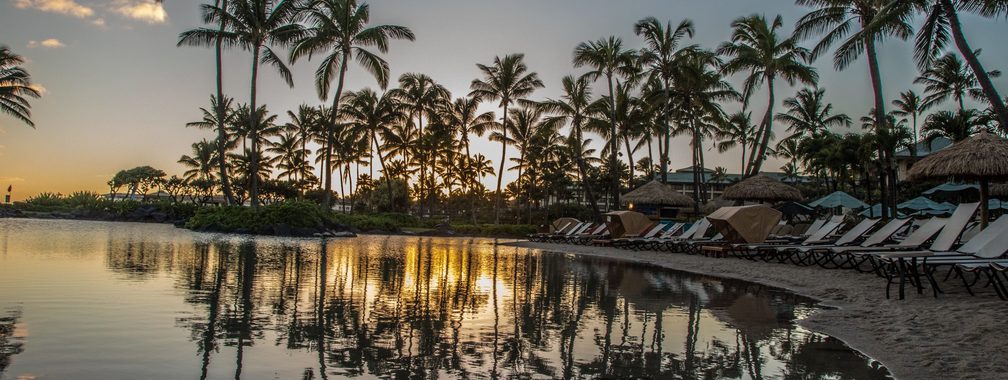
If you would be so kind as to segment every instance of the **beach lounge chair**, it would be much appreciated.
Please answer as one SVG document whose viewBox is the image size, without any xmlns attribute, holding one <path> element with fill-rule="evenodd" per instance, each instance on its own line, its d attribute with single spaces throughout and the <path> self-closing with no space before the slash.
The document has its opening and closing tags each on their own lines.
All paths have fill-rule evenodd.
<svg viewBox="0 0 1008 380">
<path fill-rule="evenodd" d="M 860 243 L 852 244 L 840 244 L 842 239 L 838 239 L 837 244 L 832 245 L 801 247 L 795 250 L 792 256 L 802 256 L 791 260 L 797 259 L 795 264 L 804 265 L 816 264 L 827 269 L 833 269 L 840 268 L 844 260 L 837 261 L 838 258 L 852 249 L 869 249 L 875 247 L 880 247 L 886 242 L 891 240 L 893 235 L 906 228 L 911 219 L 906 218 L 900 219 L 893 219 L 864 238 Z M 937 233 L 941 226 L 934 229 L 934 233 Z"/>
<path fill-rule="evenodd" d="M 608 227 L 606 223 L 601 223 L 590 228 L 579 234 L 567 238 L 566 241 L 569 244 L 577 244 L 584 245 L 594 240 L 603 238 L 608 236 Z"/>
<path fill-rule="evenodd" d="M 581 225 L 581 223 L 574 221 L 568 221 L 559 226 L 555 231 L 546 233 L 535 233 L 528 235 L 528 240 L 535 242 L 540 242 L 547 238 L 562 235 L 568 232 L 568 231 Z"/>
<path fill-rule="evenodd" d="M 595 224 L 588 222 L 582 222 L 569 229 L 568 229 L 566 233 L 542 237 L 543 241 L 548 242 L 558 243 L 562 242 L 568 238 L 575 235 L 580 233 L 589 228 L 595 225 Z"/>
<path fill-rule="evenodd" d="M 657 241 L 655 247 L 660 250 L 668 252 L 681 252 L 680 244 L 689 240 L 703 238 L 711 227 L 710 223 L 706 218 L 702 218 L 685 231 L 680 235 L 669 239 L 661 239 Z"/>
<path fill-rule="evenodd" d="M 654 238 L 664 231 L 673 226 L 675 223 L 665 223 L 659 222 L 639 236 L 630 236 L 624 235 L 624 236 L 610 241 L 610 246 L 621 248 L 630 248 L 636 246 L 639 242 Z"/>
<path fill-rule="evenodd" d="M 919 273 L 923 273 L 931 285 L 935 297 L 940 291 L 933 274 L 940 267 L 950 266 L 954 270 L 959 264 L 983 264 L 999 259 L 1008 251 L 1008 215 L 1004 215 L 955 250 L 939 251 L 915 251 L 882 253 L 877 256 L 880 268 L 880 272 L 887 280 L 887 296 L 896 276 L 900 277 L 900 297 L 903 298 L 903 288 L 908 276 L 921 294 L 922 286 Z"/>
<path fill-rule="evenodd" d="M 754 260 L 758 258 L 767 261 L 777 258 L 778 248 L 788 245 L 786 242 L 770 242 L 762 244 L 734 244 L 730 246 L 729 252 L 738 257 Z M 811 245 L 823 242 L 827 235 L 834 233 L 840 226 L 842 222 L 834 220 L 830 220 L 822 224 L 819 229 L 812 233 L 803 241 L 799 244 L 791 244 L 791 246 Z"/>
<path fill-rule="evenodd" d="M 658 250 L 660 245 L 663 245 L 665 241 L 679 237 L 689 232 L 690 234 L 694 233 L 685 228 L 687 224 L 678 222 L 672 224 L 663 231 L 650 238 L 641 238 L 631 239 L 628 243 L 627 247 L 636 250 Z"/>
<path fill-rule="evenodd" d="M 872 229 L 881 219 L 866 218 L 845 232 L 832 242 L 804 242 L 808 244 L 776 247 L 772 249 L 778 251 L 776 255 L 781 262 L 789 260 L 798 265 L 807 265 L 815 263 L 806 261 L 812 256 L 807 254 L 817 250 L 829 249 L 833 247 L 854 245 L 859 241 L 867 238 L 868 231 Z"/>
</svg>

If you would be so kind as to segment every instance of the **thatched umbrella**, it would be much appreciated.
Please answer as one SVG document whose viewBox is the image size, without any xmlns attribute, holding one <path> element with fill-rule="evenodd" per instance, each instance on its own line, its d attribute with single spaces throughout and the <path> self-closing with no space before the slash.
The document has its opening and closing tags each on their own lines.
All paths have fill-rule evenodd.
<svg viewBox="0 0 1008 380">
<path fill-rule="evenodd" d="M 693 204 L 693 200 L 687 196 L 658 181 L 654 180 L 622 196 L 621 200 L 625 202 L 639 204 L 647 204 L 665 206 L 688 206 Z"/>
<path fill-rule="evenodd" d="M 947 148 L 929 155 L 915 164 L 909 172 L 909 178 L 914 180 L 933 179 L 950 179 L 960 181 L 978 181 L 980 185 L 981 209 L 981 227 L 986 228 L 988 217 L 989 182 L 1008 179 L 1008 140 L 986 132 L 981 132 L 973 136 L 952 145 Z"/>
<path fill-rule="evenodd" d="M 759 174 L 737 183 L 726 188 L 721 196 L 725 199 L 734 200 L 769 202 L 784 201 L 797 201 L 802 198 L 801 193 L 795 188 L 763 174 Z"/>
</svg>

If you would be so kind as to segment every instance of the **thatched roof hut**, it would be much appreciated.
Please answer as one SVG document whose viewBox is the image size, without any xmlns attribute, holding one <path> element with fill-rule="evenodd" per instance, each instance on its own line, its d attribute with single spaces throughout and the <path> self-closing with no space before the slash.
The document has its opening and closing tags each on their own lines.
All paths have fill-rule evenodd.
<svg viewBox="0 0 1008 380">
<path fill-rule="evenodd" d="M 621 200 L 628 203 L 657 205 L 666 206 L 688 206 L 693 204 L 693 200 L 689 197 L 656 180 L 654 180 L 622 196 Z"/>
<path fill-rule="evenodd" d="M 802 198 L 801 193 L 795 188 L 762 174 L 760 174 L 744 180 L 725 189 L 722 195 L 724 199 L 768 202 L 785 201 L 797 201 Z"/>
<path fill-rule="evenodd" d="M 973 136 L 955 143 L 947 148 L 927 156 L 915 164 L 909 172 L 909 178 L 913 180 L 932 179 L 948 179 L 962 181 L 979 181 L 981 197 L 981 226 L 986 227 L 988 216 L 987 202 L 989 191 L 989 182 L 1008 179 L 1008 140 L 986 132 L 981 132 Z"/>
</svg>

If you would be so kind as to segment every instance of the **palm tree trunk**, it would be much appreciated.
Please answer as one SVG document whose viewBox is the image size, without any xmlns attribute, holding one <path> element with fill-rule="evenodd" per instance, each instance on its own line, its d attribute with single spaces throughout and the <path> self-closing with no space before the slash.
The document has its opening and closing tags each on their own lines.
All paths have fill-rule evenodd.
<svg viewBox="0 0 1008 380">
<path fill-rule="evenodd" d="M 755 154 L 755 159 L 751 161 L 750 169 L 748 175 L 752 176 L 759 173 L 764 160 L 772 132 L 772 115 L 775 102 L 774 81 L 774 76 L 769 74 L 766 81 L 768 88 L 768 107 L 763 120 L 763 126 L 758 148 L 751 153 Z"/>
<path fill-rule="evenodd" d="M 579 119 L 573 124 L 576 130 L 577 138 L 576 142 L 577 146 L 576 159 L 584 193 L 587 198 L 592 210 L 594 220 L 596 221 L 601 220 L 601 214 L 587 174 L 587 165 L 582 154 L 581 149 L 583 138 L 582 130 Z"/>
<path fill-rule="evenodd" d="M 332 181 L 332 162 L 334 129 L 338 119 L 339 109 L 344 83 L 347 64 L 348 62 L 349 52 L 345 51 L 342 58 L 338 80 L 337 87 L 332 104 L 330 122 L 326 127 L 326 145 L 324 167 L 324 194 L 323 201 L 327 210 L 332 207 L 331 195 Z"/>
<path fill-rule="evenodd" d="M 618 171 L 618 160 L 617 156 L 618 150 L 618 137 L 616 123 L 616 113 L 612 74 L 607 72 L 607 79 L 609 99 L 610 115 L 610 142 L 609 140 L 610 149 L 611 195 L 613 200 L 613 207 L 619 207 L 620 203 L 620 191 Z M 632 162 L 631 164 L 631 174 L 632 172 Z"/>
<path fill-rule="evenodd" d="M 880 128 L 885 128 L 888 121 L 886 116 L 884 95 L 882 91 L 882 84 L 874 38 L 865 37 L 865 46 L 874 98 L 874 115 L 876 122 L 876 131 Z M 883 208 L 887 210 L 882 213 L 884 218 L 889 214 L 889 210 L 892 209 L 892 214 L 895 215 L 894 205 L 891 200 L 895 197 L 890 193 L 894 192 L 895 186 L 895 181 L 887 186 L 882 186 L 883 192 L 881 196 Z M 891 180 L 892 176 L 885 175 L 879 179 L 886 182 Z M 880 150 L 880 159 L 885 160 L 885 152 Z M 889 171 L 888 163 L 886 163 L 884 172 Z"/>
<path fill-rule="evenodd" d="M 662 116 L 664 123 L 663 133 L 664 143 L 664 151 L 661 150 L 663 146 L 660 139 L 659 142 L 659 158 L 661 161 L 661 166 L 662 184 L 668 184 L 668 157 L 671 134 L 671 115 L 672 103 L 670 87 L 671 86 L 669 78 L 663 78 L 663 85 L 665 90 L 666 100 Z"/>
<path fill-rule="evenodd" d="M 250 103 L 248 119 L 250 128 L 251 144 L 251 151 L 252 155 L 251 159 L 250 188 L 250 202 L 252 207 L 255 208 L 259 206 L 259 178 L 258 174 L 259 168 L 259 145 L 258 130 L 256 124 L 256 112 L 257 114 L 256 99 L 257 81 L 260 51 L 260 46 L 254 47 L 250 92 Z"/>
<path fill-rule="evenodd" d="M 222 34 L 226 28 L 226 18 L 221 18 L 215 45 L 216 87 L 217 104 L 216 115 L 218 123 L 218 134 L 217 138 L 218 144 L 219 173 L 221 180 L 221 188 L 227 204 L 231 205 L 235 203 L 227 170 L 226 155 L 226 144 L 225 106 L 223 100 L 222 67 Z M 227 9 L 227 0 L 217 0 L 216 5 L 221 9 Z"/>
<path fill-rule="evenodd" d="M 1008 131 L 1008 110 L 993 84 L 988 74 L 979 61 L 975 53 L 969 45 L 963 34 L 962 28 L 955 8 L 951 0 L 940 0 L 940 3 L 949 22 L 949 26 L 951 30 L 954 42 L 975 75 L 983 93 L 990 103 L 992 108 L 1000 123 L 1003 130 Z"/>
<path fill-rule="evenodd" d="M 653 138 L 650 135 L 645 137 L 648 139 L 646 140 L 647 144 L 648 154 L 648 168 L 647 172 L 651 180 L 655 179 L 654 178 L 654 159 L 652 143 Z"/>
<path fill-rule="evenodd" d="M 392 184 L 385 163 L 384 157 L 379 149 L 377 152 L 379 159 L 379 161 L 383 168 L 383 179 L 385 179 L 387 186 L 387 191 L 389 202 L 391 208 L 394 204 L 394 197 L 392 189 Z M 377 137 L 376 131 L 372 128 L 371 134 L 373 142 L 376 147 L 380 147 Z M 376 182 L 373 177 L 371 181 Z"/>
<path fill-rule="evenodd" d="M 495 224 L 500 224 L 500 206 L 502 194 L 501 192 L 502 178 L 506 159 L 507 137 L 507 121 L 508 105 L 509 101 L 504 101 L 503 104 L 502 132 L 503 132 L 501 160 L 497 177 L 497 188 L 495 196 L 495 204 L 494 208 L 495 218 Z"/>
<path fill-rule="evenodd" d="M 632 152 L 630 145 L 629 137 L 625 136 L 623 138 L 626 151 L 627 151 L 627 155 L 629 166 L 630 178 L 628 184 L 628 188 L 632 188 L 633 180 L 635 172 L 634 163 Z"/>
</svg>

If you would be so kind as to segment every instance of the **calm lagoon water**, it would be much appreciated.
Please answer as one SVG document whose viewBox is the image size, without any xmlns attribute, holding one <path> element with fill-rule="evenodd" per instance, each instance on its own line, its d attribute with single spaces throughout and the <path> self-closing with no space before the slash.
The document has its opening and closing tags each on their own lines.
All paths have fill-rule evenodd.
<svg viewBox="0 0 1008 380">
<path fill-rule="evenodd" d="M 366 378 L 425 379 L 679 378 L 886 379 L 886 370 L 836 340 L 797 327 L 793 321 L 814 310 L 816 304 L 784 292 L 752 284 L 662 270 L 637 265 L 494 245 L 494 240 L 368 236 L 346 240 L 261 238 L 195 233 L 162 225 L 46 220 L 0 219 L 0 379 L 321 379 Z"/>
</svg>

